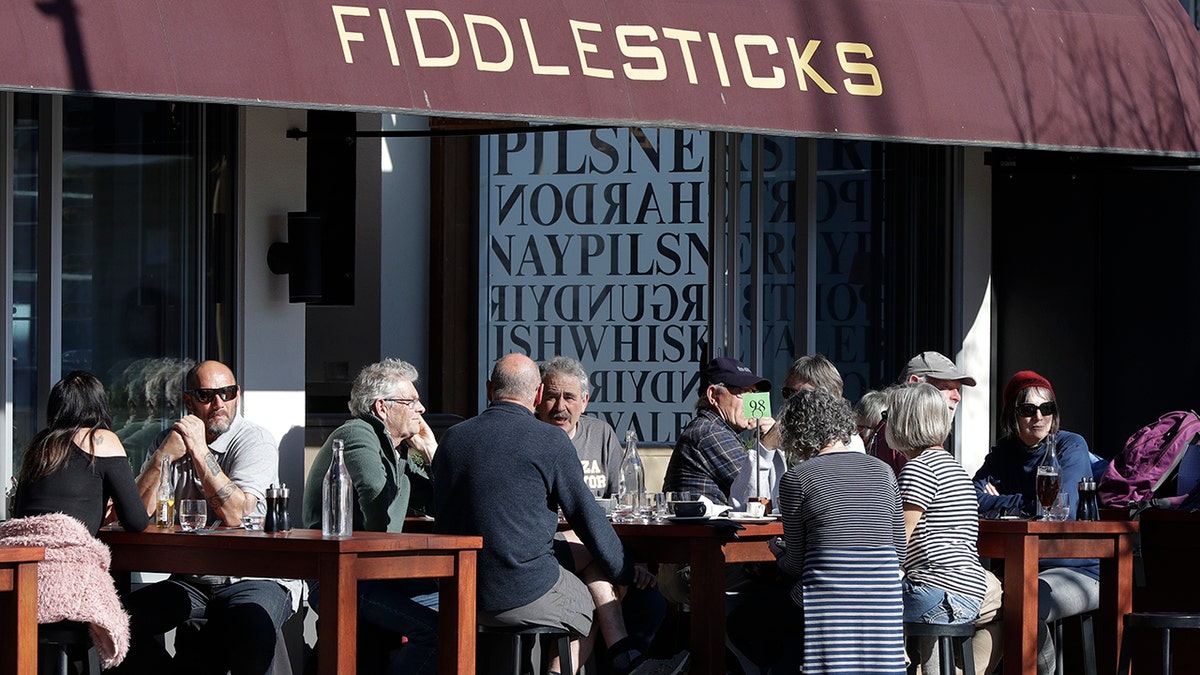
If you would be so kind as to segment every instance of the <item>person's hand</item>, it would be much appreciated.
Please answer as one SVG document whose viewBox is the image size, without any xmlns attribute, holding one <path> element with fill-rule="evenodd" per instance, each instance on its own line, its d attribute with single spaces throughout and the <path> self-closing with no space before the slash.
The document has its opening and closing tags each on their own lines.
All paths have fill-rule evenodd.
<svg viewBox="0 0 1200 675">
<path fill-rule="evenodd" d="M 648 570 L 647 564 L 642 563 L 638 563 L 634 565 L 634 586 L 640 589 L 656 586 L 657 584 L 656 576 Z"/>
<path fill-rule="evenodd" d="M 416 434 L 407 439 L 407 443 L 411 449 L 415 450 L 425 459 L 427 464 L 431 463 L 437 450 L 438 445 L 432 429 L 428 424 L 423 417 L 419 417 L 420 423 L 420 429 Z"/>
<path fill-rule="evenodd" d="M 1001 495 L 996 487 L 989 481 L 984 484 L 984 493 L 988 495 L 997 496 Z"/>
<path fill-rule="evenodd" d="M 785 552 L 785 544 L 783 538 L 779 537 L 774 537 L 768 541 L 768 547 L 770 551 L 775 557 L 777 559 L 783 556 Z"/>
<path fill-rule="evenodd" d="M 775 424 L 773 419 L 768 418 L 772 423 L 769 429 L 762 434 L 760 441 L 764 448 L 771 450 L 778 449 L 782 441 L 781 425 Z"/>
<path fill-rule="evenodd" d="M 206 430 L 204 422 L 198 417 L 194 415 L 187 415 L 174 423 L 172 430 L 176 432 L 182 440 L 186 452 L 197 462 L 201 461 L 207 450 Z"/>
<path fill-rule="evenodd" d="M 757 418 L 757 423 L 760 433 L 764 437 L 775 429 L 776 425 L 775 419 L 771 417 L 764 417 L 762 418 Z"/>
<path fill-rule="evenodd" d="M 183 437 L 173 426 L 158 450 L 161 456 L 166 456 L 172 464 L 182 458 L 187 452 Z M 160 458 L 155 465 L 161 461 Z"/>
</svg>

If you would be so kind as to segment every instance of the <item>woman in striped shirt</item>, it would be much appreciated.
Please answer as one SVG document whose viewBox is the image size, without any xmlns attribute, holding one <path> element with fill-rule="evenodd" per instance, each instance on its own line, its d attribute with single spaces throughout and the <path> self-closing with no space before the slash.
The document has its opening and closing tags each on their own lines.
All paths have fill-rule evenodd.
<svg viewBox="0 0 1200 675">
<path fill-rule="evenodd" d="M 952 416 L 941 393 L 928 383 L 909 383 L 888 390 L 886 436 L 890 446 L 902 452 L 909 458 L 898 478 L 908 545 L 904 568 L 904 621 L 938 624 L 971 623 L 978 618 L 986 589 L 985 575 L 977 553 L 978 523 L 978 504 L 973 484 L 965 470 L 942 445 L 950 430 Z M 921 646 L 922 663 L 932 660 L 933 639 L 926 639 Z"/>
<path fill-rule="evenodd" d="M 781 421 L 783 446 L 793 460 L 805 460 L 785 472 L 780 485 L 779 504 L 783 519 L 785 540 L 770 542 L 782 569 L 800 580 L 790 593 L 794 602 L 804 608 L 803 672 L 808 675 L 819 673 L 904 673 L 903 635 L 900 566 L 905 554 L 905 535 L 896 480 L 891 468 L 878 459 L 848 448 L 856 426 L 848 402 L 821 390 L 802 390 L 789 398 Z"/>
</svg>

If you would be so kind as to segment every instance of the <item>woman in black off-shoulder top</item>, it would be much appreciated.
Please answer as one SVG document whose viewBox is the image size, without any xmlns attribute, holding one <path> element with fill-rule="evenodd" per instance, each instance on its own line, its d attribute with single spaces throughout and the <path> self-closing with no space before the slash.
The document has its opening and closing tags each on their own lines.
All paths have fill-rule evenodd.
<svg viewBox="0 0 1200 675">
<path fill-rule="evenodd" d="M 20 517 L 62 512 L 81 521 L 94 536 L 104 521 L 110 501 L 121 524 L 126 530 L 143 531 L 149 523 L 148 512 L 140 498 L 128 457 L 118 437 L 111 430 L 111 414 L 103 386 L 95 376 L 83 371 L 73 371 L 53 386 L 48 402 L 47 427 L 35 436 L 24 452 L 17 491 L 14 516 Z"/>
</svg>

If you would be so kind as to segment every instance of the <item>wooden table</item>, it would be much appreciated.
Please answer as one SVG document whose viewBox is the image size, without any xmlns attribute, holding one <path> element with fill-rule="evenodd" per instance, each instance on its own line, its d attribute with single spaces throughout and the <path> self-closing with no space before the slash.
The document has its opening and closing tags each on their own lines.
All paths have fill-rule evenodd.
<svg viewBox="0 0 1200 675">
<path fill-rule="evenodd" d="M 103 529 L 98 536 L 112 549 L 112 570 L 128 573 L 133 571 L 268 577 L 320 580 L 321 610 L 318 624 L 319 672 L 329 675 L 356 672 L 357 586 L 358 580 L 417 578 L 440 578 L 439 639 L 439 672 L 474 675 L 476 620 L 476 556 L 483 543 L 480 537 L 430 534 L 358 532 L 345 539 L 323 538 L 320 531 L 297 529 L 279 535 L 230 529 L 207 534 L 190 534 L 152 528 L 142 533 Z"/>
<path fill-rule="evenodd" d="M 783 534 L 782 522 L 775 521 L 763 524 L 744 524 L 744 530 L 700 524 L 614 524 L 614 529 L 634 559 L 647 562 L 691 563 L 690 641 L 691 663 L 690 672 L 700 675 L 725 675 L 725 564 L 776 560 L 766 544 L 769 539 Z"/>
<path fill-rule="evenodd" d="M 1097 622 L 1097 660 L 1099 672 L 1115 672 L 1124 615 L 1132 610 L 1133 537 L 1137 531 L 1137 523 L 1110 521 L 1088 522 L 1008 521 L 980 520 L 978 547 L 981 557 L 1003 559 L 1005 563 L 1003 586 L 1004 655 L 1005 674 L 1036 674 L 1038 615 L 1038 560 L 1044 558 L 1100 558 L 1100 615 Z"/>
<path fill-rule="evenodd" d="M 37 642 L 38 634 L 37 611 L 37 563 L 45 558 L 43 547 L 0 546 L 0 673 L 11 673 L 15 675 L 34 675 L 37 671 Z"/>
</svg>

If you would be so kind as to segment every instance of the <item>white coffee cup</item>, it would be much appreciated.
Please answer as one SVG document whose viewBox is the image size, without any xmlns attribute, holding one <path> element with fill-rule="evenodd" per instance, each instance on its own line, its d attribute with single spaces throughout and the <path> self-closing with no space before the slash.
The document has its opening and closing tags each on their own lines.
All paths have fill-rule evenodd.
<svg viewBox="0 0 1200 675">
<path fill-rule="evenodd" d="M 749 501 L 745 506 L 745 511 L 750 517 L 759 518 L 764 517 L 765 513 L 765 506 L 762 502 L 756 501 Z"/>
</svg>

